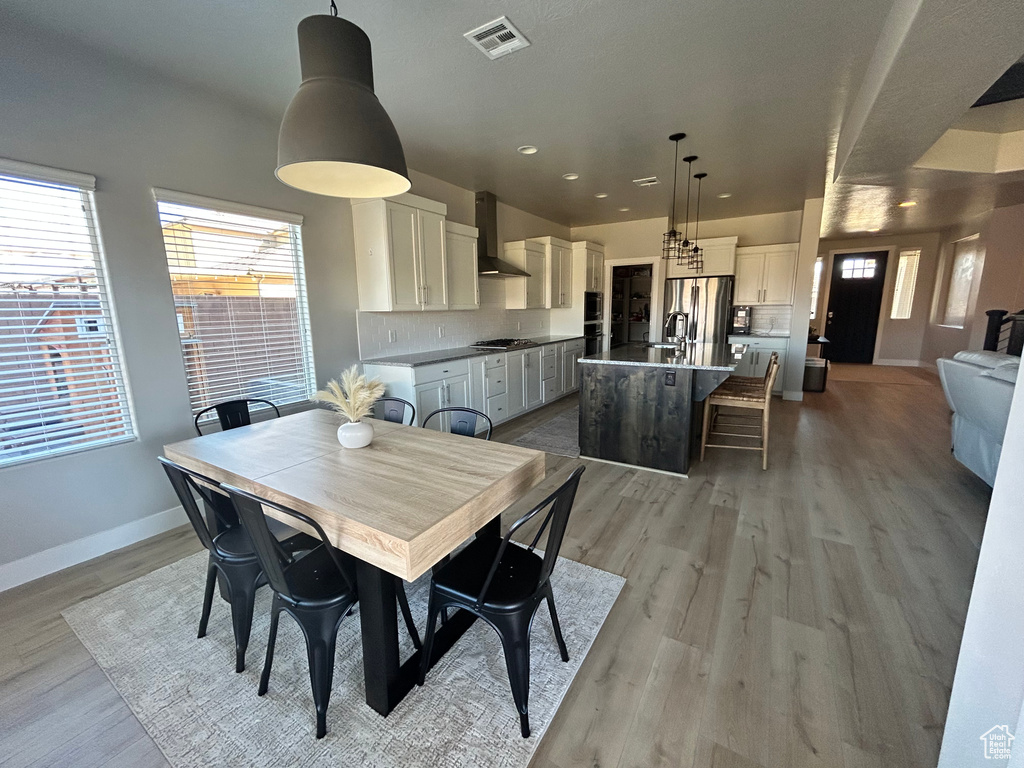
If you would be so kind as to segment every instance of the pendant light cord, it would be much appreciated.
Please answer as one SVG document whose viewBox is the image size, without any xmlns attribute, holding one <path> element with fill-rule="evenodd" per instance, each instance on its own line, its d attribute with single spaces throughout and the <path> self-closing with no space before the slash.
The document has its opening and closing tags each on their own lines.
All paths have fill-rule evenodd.
<svg viewBox="0 0 1024 768">
<path fill-rule="evenodd" d="M 672 205 L 670 219 L 670 231 L 675 231 L 676 199 L 676 195 L 678 168 L 678 156 L 679 140 L 674 141 L 675 147 L 674 172 L 673 177 L 673 184 Z"/>
<path fill-rule="evenodd" d="M 703 174 L 697 174 L 698 186 L 698 192 L 696 210 L 695 237 L 693 243 L 694 249 L 697 249 L 697 243 L 699 231 L 699 214 L 701 191 L 701 185 Z"/>
<path fill-rule="evenodd" d="M 687 193 L 686 212 L 684 230 L 684 241 L 688 239 L 688 223 L 690 200 L 690 188 L 691 184 L 690 179 L 691 179 L 690 172 L 692 165 L 692 161 L 688 161 L 687 180 Z"/>
<path fill-rule="evenodd" d="M 330 5 L 330 10 L 331 16 L 336 17 L 338 16 L 338 9 L 336 5 L 335 0 L 331 0 Z"/>
</svg>

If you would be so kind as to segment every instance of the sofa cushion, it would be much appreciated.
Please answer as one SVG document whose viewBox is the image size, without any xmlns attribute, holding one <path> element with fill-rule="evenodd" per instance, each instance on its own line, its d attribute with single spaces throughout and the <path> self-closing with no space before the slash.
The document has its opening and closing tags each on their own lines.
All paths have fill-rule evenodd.
<svg viewBox="0 0 1024 768">
<path fill-rule="evenodd" d="M 995 368 L 1003 365 L 1010 364 L 1019 365 L 1020 358 L 1000 352 L 985 350 L 965 350 L 956 353 L 953 359 L 987 368 Z"/>
<path fill-rule="evenodd" d="M 980 375 L 985 376 L 1015 384 L 1017 380 L 1019 365 L 1009 364 L 1005 364 L 989 370 L 984 371 Z"/>
</svg>

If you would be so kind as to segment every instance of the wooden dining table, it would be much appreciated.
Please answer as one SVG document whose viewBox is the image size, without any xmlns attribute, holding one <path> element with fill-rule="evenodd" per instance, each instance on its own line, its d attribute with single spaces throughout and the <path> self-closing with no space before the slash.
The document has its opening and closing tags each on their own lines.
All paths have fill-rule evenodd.
<svg viewBox="0 0 1024 768">
<path fill-rule="evenodd" d="M 373 419 L 374 442 L 362 449 L 342 449 L 335 434 L 344 418 L 330 411 L 317 409 L 165 445 L 165 457 L 216 482 L 229 484 L 310 516 L 322 527 L 333 546 L 355 557 L 367 704 L 386 716 L 415 684 L 420 663 L 419 650 L 403 662 L 400 658 L 394 575 L 410 582 L 424 574 L 472 536 L 500 534 L 500 514 L 545 478 L 545 454 L 539 451 Z M 461 611 L 451 616 L 438 631 L 431 663 L 444 654 L 475 620 L 471 614 Z M 293 526 L 298 521 L 267 506 L 265 512 Z"/>
</svg>

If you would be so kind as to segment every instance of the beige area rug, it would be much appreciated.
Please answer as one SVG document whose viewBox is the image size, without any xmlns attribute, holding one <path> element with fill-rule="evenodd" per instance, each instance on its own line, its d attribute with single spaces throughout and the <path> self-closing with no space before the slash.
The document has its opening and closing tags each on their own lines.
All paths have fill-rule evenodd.
<svg viewBox="0 0 1024 768">
<path fill-rule="evenodd" d="M 579 442 L 579 406 L 562 413 L 514 440 L 513 444 L 524 447 L 577 459 L 580 455 Z"/>
<path fill-rule="evenodd" d="M 832 363 L 828 373 L 828 381 L 861 382 L 887 384 L 926 386 L 938 384 L 937 376 L 926 368 L 873 365 L 867 364 Z"/>
<path fill-rule="evenodd" d="M 415 688 L 386 719 L 365 704 L 359 616 L 345 618 L 339 632 L 334 687 L 329 709 L 327 737 L 317 742 L 305 647 L 296 623 L 282 613 L 269 692 L 262 698 L 256 695 L 269 625 L 270 590 L 259 590 L 245 673 L 234 674 L 232 634 L 228 604 L 216 600 L 206 638 L 195 638 L 207 568 L 204 551 L 65 610 L 62 614 L 173 766 L 436 766 L 441 768 L 526 766 L 623 586 L 624 578 L 560 558 L 551 579 L 571 662 L 561 663 L 546 607 L 541 606 L 533 627 L 530 708 L 532 736 L 522 739 L 499 641 L 493 630 L 479 620 L 434 667 L 422 688 Z M 417 627 L 425 627 L 428 575 L 407 588 Z M 413 652 L 407 635 L 403 633 L 403 659 Z"/>
</svg>

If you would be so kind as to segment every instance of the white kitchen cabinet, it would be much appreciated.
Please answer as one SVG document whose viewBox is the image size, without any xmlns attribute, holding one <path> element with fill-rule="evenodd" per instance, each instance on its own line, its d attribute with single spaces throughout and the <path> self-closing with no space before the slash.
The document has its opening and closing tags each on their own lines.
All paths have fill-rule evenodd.
<svg viewBox="0 0 1024 768">
<path fill-rule="evenodd" d="M 564 394 L 563 359 L 563 344 L 553 344 L 543 347 L 541 362 L 542 368 L 542 403 L 548 403 L 552 402 Z"/>
<path fill-rule="evenodd" d="M 744 247 L 736 249 L 736 279 L 734 289 L 733 303 L 739 305 L 785 305 L 793 303 L 795 274 L 799 244 L 781 244 L 777 245 Z"/>
<path fill-rule="evenodd" d="M 445 221 L 445 246 L 448 310 L 472 310 L 479 308 L 479 288 L 477 252 L 478 232 L 477 228 L 449 221 Z"/>
<path fill-rule="evenodd" d="M 582 249 L 585 253 L 586 277 L 584 290 L 588 292 L 603 292 L 604 262 L 604 250 L 602 245 L 583 241 L 574 243 L 574 249 Z"/>
<path fill-rule="evenodd" d="M 542 348 L 538 347 L 525 350 L 523 360 L 524 364 L 525 400 L 525 409 L 530 410 L 540 406 L 543 402 L 542 376 L 543 372 L 542 357 Z"/>
<path fill-rule="evenodd" d="M 585 342 L 581 339 L 564 343 L 562 360 L 563 374 L 563 387 L 565 392 L 571 392 L 577 390 L 579 386 L 579 366 L 578 359 L 584 356 Z"/>
<path fill-rule="evenodd" d="M 699 273 L 694 269 L 688 268 L 685 261 L 681 266 L 676 260 L 670 260 L 666 266 L 666 278 L 682 278 L 738 274 L 737 253 L 737 236 L 701 239 L 698 244 L 702 248 L 704 265 L 703 271 Z"/>
<path fill-rule="evenodd" d="M 783 376 L 789 344 L 789 338 L 774 338 L 743 336 L 729 336 L 729 344 L 747 344 L 747 350 L 741 359 L 733 375 L 740 376 L 763 377 L 766 372 L 768 363 L 772 352 L 777 352 L 779 356 L 780 369 L 773 388 L 773 394 L 780 394 L 783 390 Z"/>
<path fill-rule="evenodd" d="M 507 353 L 507 385 L 506 389 L 509 419 L 526 411 L 525 386 L 525 365 L 524 360 L 525 350 L 515 350 Z"/>
<path fill-rule="evenodd" d="M 415 311 L 448 309 L 448 286 L 445 218 L 448 206 L 415 195 L 405 194 L 389 199 L 353 200 L 352 208 L 359 306 L 362 311 Z"/>
<path fill-rule="evenodd" d="M 546 303 L 545 293 L 546 285 L 546 259 L 545 246 L 535 241 L 523 240 L 504 244 L 504 260 L 529 273 L 530 277 L 513 277 L 504 279 L 506 291 L 506 309 L 525 309 L 544 308 Z"/>
<path fill-rule="evenodd" d="M 545 265 L 545 285 L 544 290 L 545 308 L 567 308 L 572 306 L 573 273 L 573 244 L 553 237 L 533 238 L 528 241 L 542 245 L 544 249 Z"/>
<path fill-rule="evenodd" d="M 464 374 L 456 376 L 452 376 L 439 381 L 424 383 L 415 386 L 415 404 L 418 420 L 421 426 L 430 413 L 441 408 L 454 407 L 470 407 L 470 398 L 469 375 Z M 431 420 L 429 427 L 445 431 L 449 430 L 450 422 L 448 414 L 444 414 Z"/>
</svg>

